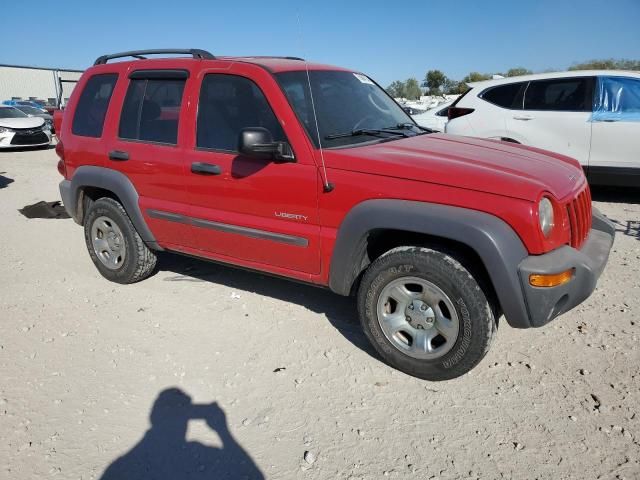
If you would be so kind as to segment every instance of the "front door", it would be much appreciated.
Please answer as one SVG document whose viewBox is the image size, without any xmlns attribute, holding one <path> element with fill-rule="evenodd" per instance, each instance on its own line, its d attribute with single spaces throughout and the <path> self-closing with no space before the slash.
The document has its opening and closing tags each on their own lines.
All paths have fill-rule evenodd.
<svg viewBox="0 0 640 480">
<path fill-rule="evenodd" d="M 592 138 L 589 162 L 589 177 L 596 183 L 616 183 L 634 186 L 640 185 L 640 79 L 621 77 L 603 77 L 599 79 L 598 93 L 592 120 Z"/>
<path fill-rule="evenodd" d="M 271 160 L 245 157 L 237 152 L 240 130 L 249 127 L 263 127 L 270 131 L 275 141 L 287 141 L 283 128 L 262 90 L 246 76 L 216 73 L 209 73 L 203 76 L 198 101 L 195 149 L 190 155 L 191 165 L 186 180 L 191 200 L 190 220 L 199 249 L 223 259 L 241 259 L 258 268 L 262 265 L 312 274 L 320 272 L 318 206 L 318 171 L 307 152 L 300 148 L 293 163 L 277 163 Z"/>
</svg>

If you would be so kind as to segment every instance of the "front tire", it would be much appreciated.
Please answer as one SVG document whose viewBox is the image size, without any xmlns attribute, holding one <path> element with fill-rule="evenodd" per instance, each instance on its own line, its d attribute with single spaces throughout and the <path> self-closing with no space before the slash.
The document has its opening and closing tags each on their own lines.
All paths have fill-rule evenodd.
<svg viewBox="0 0 640 480">
<path fill-rule="evenodd" d="M 388 252 L 374 261 L 366 271 L 358 290 L 358 307 L 361 324 L 366 335 L 376 350 L 388 364 L 412 376 L 433 381 L 450 379 L 463 375 L 476 366 L 488 352 L 496 330 L 494 311 L 481 287 L 468 270 L 452 255 L 431 249 L 416 247 L 399 247 Z"/>
<path fill-rule="evenodd" d="M 149 277 L 154 271 L 157 261 L 156 255 L 145 244 L 136 230 L 122 205 L 114 199 L 105 197 L 93 202 L 85 218 L 84 226 L 85 240 L 91 259 L 98 270 L 104 277 L 113 282 L 124 284 L 134 283 Z"/>
</svg>

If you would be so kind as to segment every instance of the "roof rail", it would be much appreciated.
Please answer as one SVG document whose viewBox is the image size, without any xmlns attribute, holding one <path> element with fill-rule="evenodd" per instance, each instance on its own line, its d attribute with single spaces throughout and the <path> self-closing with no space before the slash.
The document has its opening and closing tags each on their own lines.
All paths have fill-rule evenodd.
<svg viewBox="0 0 640 480">
<path fill-rule="evenodd" d="M 262 56 L 252 55 L 250 56 L 242 57 L 242 56 L 237 58 L 245 58 L 266 59 L 283 59 L 288 60 L 305 61 L 305 59 L 300 57 L 290 56 L 272 56 L 266 55 Z"/>
<path fill-rule="evenodd" d="M 188 54 L 193 56 L 193 58 L 214 60 L 216 57 L 206 50 L 198 49 L 151 49 L 149 50 L 140 50 L 130 51 L 107 55 L 100 56 L 95 60 L 94 65 L 106 64 L 109 60 L 126 57 L 133 57 L 139 59 L 146 59 L 144 55 L 167 54 Z"/>
</svg>

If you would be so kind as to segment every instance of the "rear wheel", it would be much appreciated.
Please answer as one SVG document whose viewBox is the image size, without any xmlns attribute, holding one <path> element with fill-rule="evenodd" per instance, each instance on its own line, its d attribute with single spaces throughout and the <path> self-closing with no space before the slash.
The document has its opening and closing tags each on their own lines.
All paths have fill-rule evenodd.
<svg viewBox="0 0 640 480">
<path fill-rule="evenodd" d="M 367 336 L 383 359 L 392 366 L 410 375 L 429 380 L 443 380 L 457 377 L 471 370 L 487 353 L 496 330 L 494 311 L 478 283 L 464 266 L 452 255 L 431 249 L 415 247 L 400 247 L 387 253 L 373 262 L 365 273 L 358 292 L 358 305 L 361 324 Z"/>
<path fill-rule="evenodd" d="M 112 198 L 101 198 L 92 204 L 85 218 L 84 228 L 86 244 L 93 263 L 104 277 L 115 282 L 125 284 L 133 283 L 145 279 L 153 273 L 157 260 L 156 255 L 145 244 L 139 235 L 121 204 Z"/>
</svg>

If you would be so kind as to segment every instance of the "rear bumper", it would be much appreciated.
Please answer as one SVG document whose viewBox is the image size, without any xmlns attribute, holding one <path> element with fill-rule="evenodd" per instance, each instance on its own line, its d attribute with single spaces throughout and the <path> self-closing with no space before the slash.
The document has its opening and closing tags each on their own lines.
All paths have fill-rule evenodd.
<svg viewBox="0 0 640 480">
<path fill-rule="evenodd" d="M 598 280 L 606 265 L 610 251 L 614 241 L 615 229 L 614 225 L 596 209 L 593 207 L 593 227 L 586 242 L 580 250 L 565 246 L 543 255 L 526 257 L 519 265 L 518 272 L 524 297 L 531 327 L 540 327 L 583 302 L 595 289 Z M 555 287 L 544 288 L 531 286 L 529 282 L 529 274 L 553 274 L 572 269 L 576 269 L 573 277 L 568 283 Z"/>
<path fill-rule="evenodd" d="M 72 219 L 77 222 L 76 211 L 76 206 L 73 197 L 71 186 L 71 181 L 67 180 L 60 181 L 59 188 L 63 205 L 66 211 Z"/>
</svg>

